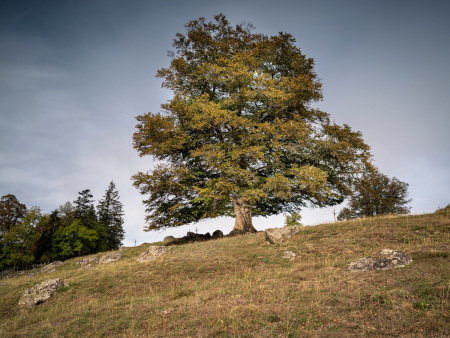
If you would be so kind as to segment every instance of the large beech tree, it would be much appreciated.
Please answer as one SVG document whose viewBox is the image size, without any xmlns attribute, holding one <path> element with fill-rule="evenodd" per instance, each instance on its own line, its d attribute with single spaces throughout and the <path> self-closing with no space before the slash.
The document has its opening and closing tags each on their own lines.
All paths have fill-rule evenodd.
<svg viewBox="0 0 450 338">
<path fill-rule="evenodd" d="M 133 136 L 134 146 L 141 156 L 151 155 L 160 163 L 150 172 L 133 175 L 134 183 L 147 198 L 144 202 L 147 213 L 147 230 L 178 226 L 204 219 L 223 215 L 236 216 L 234 229 L 238 232 L 254 232 L 252 216 L 265 216 L 285 212 L 294 212 L 306 205 L 323 207 L 340 203 L 350 192 L 352 181 L 369 161 L 369 148 L 364 142 L 360 133 L 345 125 L 341 126 L 331 122 L 328 114 L 312 107 L 312 103 L 322 99 L 321 84 L 313 70 L 314 60 L 303 55 L 290 34 L 282 33 L 272 36 L 254 33 L 250 25 L 231 26 L 223 14 L 219 14 L 210 22 L 202 18 L 186 23 L 186 34 L 177 33 L 173 44 L 175 51 L 171 53 L 172 60 L 169 66 L 158 71 L 157 76 L 164 78 L 163 85 L 174 93 L 172 99 L 161 106 L 162 112 L 144 114 L 137 117 L 137 129 Z"/>
</svg>

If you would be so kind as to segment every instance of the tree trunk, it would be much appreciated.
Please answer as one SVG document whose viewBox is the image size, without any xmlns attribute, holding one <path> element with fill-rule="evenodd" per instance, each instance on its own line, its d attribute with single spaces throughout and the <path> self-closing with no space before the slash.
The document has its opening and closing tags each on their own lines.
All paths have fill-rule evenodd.
<svg viewBox="0 0 450 338">
<path fill-rule="evenodd" d="M 236 218 L 235 219 L 235 224 L 233 230 L 233 232 L 249 233 L 253 233 L 258 231 L 253 227 L 252 220 L 251 209 L 251 205 L 241 199 L 237 199 L 233 201 L 233 206 Z"/>
</svg>

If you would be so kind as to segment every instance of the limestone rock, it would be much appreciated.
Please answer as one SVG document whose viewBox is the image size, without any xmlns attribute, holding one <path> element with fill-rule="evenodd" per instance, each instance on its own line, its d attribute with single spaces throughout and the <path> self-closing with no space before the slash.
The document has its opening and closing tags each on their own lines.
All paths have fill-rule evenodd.
<svg viewBox="0 0 450 338">
<path fill-rule="evenodd" d="M 282 258 L 287 259 L 289 259 L 291 261 L 295 260 L 296 256 L 297 256 L 296 253 L 295 253 L 291 251 L 285 251 L 283 254 Z"/>
<path fill-rule="evenodd" d="M 99 262 L 100 258 L 99 256 L 87 256 L 83 258 L 78 262 L 78 264 L 87 266 L 91 266 L 91 264 L 95 264 Z"/>
<path fill-rule="evenodd" d="M 40 304 L 44 302 L 54 294 L 56 290 L 66 285 L 63 279 L 52 279 L 37 284 L 34 286 L 26 290 L 25 291 L 19 301 L 19 305 L 24 306 L 29 306 L 29 307 Z"/>
<path fill-rule="evenodd" d="M 101 256 L 97 255 L 93 256 L 87 256 L 81 259 L 81 260 L 77 263 L 83 267 L 81 268 L 89 268 L 93 266 L 95 264 L 100 264 L 109 263 L 115 261 L 116 261 L 122 258 L 122 252 L 118 251 L 116 251 L 105 254 Z"/>
<path fill-rule="evenodd" d="M 413 262 L 409 255 L 404 252 L 391 250 L 392 249 L 384 249 L 376 255 L 360 259 L 350 263 L 348 266 L 348 270 L 353 271 L 383 270 L 386 270 L 399 267 L 403 267 Z"/>
<path fill-rule="evenodd" d="M 151 261 L 155 259 L 166 252 L 171 249 L 165 246 L 149 246 L 146 251 L 139 255 L 137 259 L 138 262 L 146 262 Z"/>
<path fill-rule="evenodd" d="M 265 237 L 267 241 L 271 244 L 279 244 L 286 241 L 287 240 L 294 235 L 300 231 L 299 227 L 297 226 L 287 226 L 289 227 L 266 229 L 265 232 Z"/>
<path fill-rule="evenodd" d="M 56 267 L 58 267 L 64 264 L 64 262 L 60 261 L 57 261 L 47 264 L 40 269 L 40 272 L 54 272 L 56 271 Z"/>
<path fill-rule="evenodd" d="M 216 239 L 217 238 L 222 238 L 224 235 L 222 231 L 221 230 L 217 230 L 213 232 L 212 237 L 212 238 Z"/>
<path fill-rule="evenodd" d="M 108 263 L 119 260 L 122 257 L 122 253 L 117 251 L 116 251 L 104 255 L 99 258 L 98 263 Z"/>
</svg>

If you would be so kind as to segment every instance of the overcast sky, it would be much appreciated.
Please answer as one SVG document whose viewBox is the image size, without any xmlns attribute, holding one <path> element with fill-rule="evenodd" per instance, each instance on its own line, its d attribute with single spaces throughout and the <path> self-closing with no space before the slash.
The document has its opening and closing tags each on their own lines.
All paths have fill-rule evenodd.
<svg viewBox="0 0 450 338">
<path fill-rule="evenodd" d="M 383 173 L 409 183 L 412 213 L 428 212 L 450 203 L 450 19 L 450 1 L 380 1 L 374 0 L 336 1 L 204 1 L 72 0 L 38 1 L 0 0 L 0 195 L 11 193 L 28 206 L 37 205 L 47 212 L 77 197 L 77 192 L 89 187 L 98 201 L 111 180 L 116 183 L 125 209 L 126 245 L 156 241 L 167 235 L 182 236 L 188 229 L 203 232 L 217 229 L 232 230 L 233 218 L 221 218 L 162 232 L 143 232 L 144 216 L 142 197 L 132 185 L 130 178 L 136 172 L 149 170 L 153 164 L 151 158 L 139 158 L 131 142 L 136 116 L 149 111 L 156 112 L 170 97 L 170 92 L 161 88 L 161 80 L 155 77 L 156 70 L 169 64 L 167 55 L 176 32 L 183 32 L 186 21 L 203 16 L 209 18 L 222 11 L 233 24 L 251 21 L 257 31 L 271 35 L 284 31 L 294 35 L 301 50 L 316 61 L 316 70 L 323 84 L 325 98 L 318 106 L 329 113 L 337 123 L 345 123 L 362 132 L 367 143 L 372 147 L 375 163 Z M 322 209 L 305 209 L 302 213 L 305 225 L 333 221 L 332 208 Z M 253 219 L 257 229 L 283 225 L 284 216 Z"/>
</svg>

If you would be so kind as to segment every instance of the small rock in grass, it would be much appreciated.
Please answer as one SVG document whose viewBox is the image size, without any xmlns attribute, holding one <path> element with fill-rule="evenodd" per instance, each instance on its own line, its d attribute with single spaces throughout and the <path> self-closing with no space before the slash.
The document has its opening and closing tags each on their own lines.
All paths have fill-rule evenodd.
<svg viewBox="0 0 450 338">
<path fill-rule="evenodd" d="M 266 229 L 265 232 L 265 237 L 267 241 L 271 244 L 279 244 L 286 241 L 287 240 L 294 235 L 300 231 L 300 228 L 297 226 L 287 226 L 289 227 Z"/>
<path fill-rule="evenodd" d="M 80 265 L 89 265 L 94 264 L 99 262 L 100 257 L 98 256 L 88 256 L 83 258 L 77 263 Z"/>
<path fill-rule="evenodd" d="M 98 262 L 101 263 L 108 263 L 119 260 L 122 256 L 122 253 L 117 251 L 115 251 L 101 256 Z"/>
<path fill-rule="evenodd" d="M 155 259 L 161 255 L 167 252 L 170 248 L 169 248 L 165 246 L 151 246 L 147 248 L 145 252 L 138 256 L 137 261 L 140 262 L 146 262 L 151 261 Z"/>
<path fill-rule="evenodd" d="M 58 267 L 64 264 L 64 262 L 60 261 L 57 261 L 47 264 L 40 269 L 40 272 L 54 272 L 56 271 L 56 267 Z"/>
<path fill-rule="evenodd" d="M 350 263 L 348 266 L 348 270 L 353 271 L 383 270 L 386 270 L 399 267 L 403 267 L 412 263 L 412 260 L 410 256 L 404 252 L 391 250 L 392 249 L 384 249 L 376 255 L 360 259 Z"/>
<path fill-rule="evenodd" d="M 287 259 L 289 259 L 291 261 L 295 260 L 296 256 L 297 256 L 296 253 L 295 253 L 291 251 L 285 251 L 282 257 L 282 258 Z"/>
</svg>

